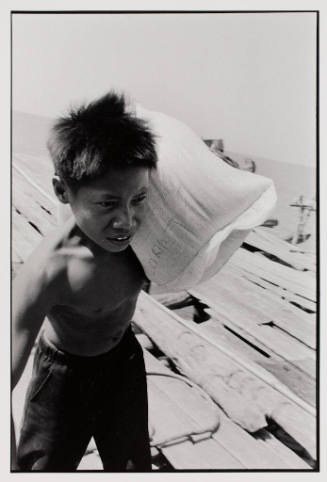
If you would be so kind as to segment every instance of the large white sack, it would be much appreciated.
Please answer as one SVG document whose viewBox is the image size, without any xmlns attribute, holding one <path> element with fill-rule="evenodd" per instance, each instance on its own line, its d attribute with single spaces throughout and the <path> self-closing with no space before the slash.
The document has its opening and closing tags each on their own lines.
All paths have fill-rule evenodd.
<svg viewBox="0 0 327 482">
<path fill-rule="evenodd" d="M 240 245 L 251 229 L 265 222 L 275 205 L 276 197 L 273 181 L 264 177 L 232 167 L 217 157 L 191 129 L 181 122 L 162 113 L 147 110 L 140 106 L 136 106 L 136 115 L 147 120 L 156 137 L 158 160 L 157 169 L 151 173 L 149 194 L 143 222 L 132 241 L 131 246 L 142 264 L 147 277 L 159 287 L 161 291 L 190 288 L 215 275 Z"/>
<path fill-rule="evenodd" d="M 164 290 L 189 288 L 216 274 L 238 247 L 252 228 L 261 224 L 266 220 L 277 202 L 273 183 L 270 179 L 233 168 L 213 154 L 199 137 L 186 125 L 162 113 L 150 111 L 138 106 L 136 115 L 147 120 L 157 137 L 158 167 L 151 175 L 149 199 L 143 224 L 132 242 L 132 247 L 143 265 L 146 275 Z"/>
</svg>

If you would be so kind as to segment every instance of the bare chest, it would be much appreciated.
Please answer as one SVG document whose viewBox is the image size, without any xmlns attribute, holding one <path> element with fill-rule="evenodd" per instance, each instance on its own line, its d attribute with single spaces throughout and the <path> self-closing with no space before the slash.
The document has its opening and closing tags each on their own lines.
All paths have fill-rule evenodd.
<svg viewBox="0 0 327 482">
<path fill-rule="evenodd" d="M 111 260 L 110 262 L 101 259 L 90 262 L 85 262 L 78 260 L 70 265 L 67 275 L 67 285 L 66 295 L 63 303 L 74 308 L 78 311 L 93 315 L 96 314 L 101 315 L 118 309 L 122 306 L 128 304 L 136 299 L 145 282 L 145 278 L 143 270 L 135 256 L 126 256 Z"/>
</svg>

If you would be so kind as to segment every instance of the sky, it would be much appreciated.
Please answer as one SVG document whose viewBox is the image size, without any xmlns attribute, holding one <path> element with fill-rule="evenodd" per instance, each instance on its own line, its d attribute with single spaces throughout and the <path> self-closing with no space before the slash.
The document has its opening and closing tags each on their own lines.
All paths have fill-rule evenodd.
<svg viewBox="0 0 327 482">
<path fill-rule="evenodd" d="M 71 104 L 92 100 L 112 88 L 126 93 L 134 100 L 151 109 L 162 111 L 186 123 L 202 138 L 223 138 L 227 150 L 295 163 L 315 166 L 316 48 L 316 13 L 291 13 L 171 14 L 13 14 L 12 81 L 13 109 L 53 117 L 63 114 Z"/>
</svg>

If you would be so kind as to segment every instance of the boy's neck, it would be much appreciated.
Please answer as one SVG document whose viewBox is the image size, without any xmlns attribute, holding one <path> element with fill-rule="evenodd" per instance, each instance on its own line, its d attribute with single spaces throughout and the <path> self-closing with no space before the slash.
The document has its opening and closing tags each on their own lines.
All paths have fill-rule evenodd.
<svg viewBox="0 0 327 482">
<path fill-rule="evenodd" d="M 117 252 L 111 252 L 106 250 L 100 246 L 96 243 L 83 232 L 75 222 L 74 232 L 80 239 L 80 243 L 85 247 L 90 250 L 90 251 L 95 258 L 105 258 L 109 259 L 114 257 L 116 258 L 125 254 L 132 248 L 128 247 L 125 251 Z"/>
</svg>

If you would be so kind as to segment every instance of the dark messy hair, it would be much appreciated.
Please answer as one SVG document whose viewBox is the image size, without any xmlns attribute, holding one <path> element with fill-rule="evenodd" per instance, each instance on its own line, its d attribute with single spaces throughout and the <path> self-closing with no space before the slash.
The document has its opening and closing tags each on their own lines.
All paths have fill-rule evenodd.
<svg viewBox="0 0 327 482">
<path fill-rule="evenodd" d="M 139 118 L 132 112 L 128 110 L 124 96 L 111 91 L 97 100 L 76 109 L 72 108 L 67 116 L 59 118 L 52 127 L 47 145 L 53 162 L 56 174 L 63 178 L 68 184 L 75 185 L 99 176 L 111 168 L 145 167 L 152 168 L 156 166 L 157 158 L 155 148 L 155 137 L 145 121 Z"/>
</svg>

